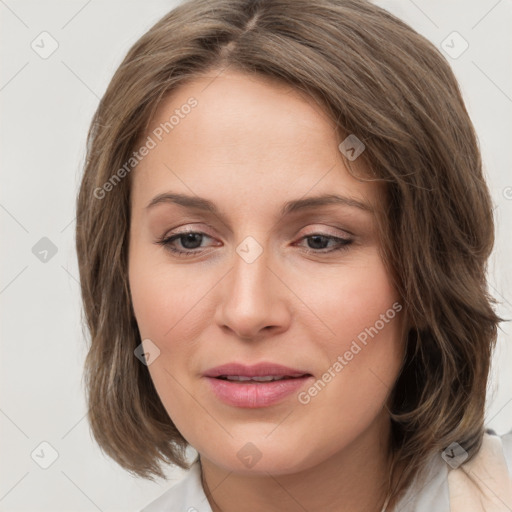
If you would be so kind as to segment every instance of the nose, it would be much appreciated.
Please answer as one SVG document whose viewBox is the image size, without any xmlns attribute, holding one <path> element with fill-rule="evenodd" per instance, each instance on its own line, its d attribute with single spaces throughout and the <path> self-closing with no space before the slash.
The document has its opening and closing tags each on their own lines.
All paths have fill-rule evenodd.
<svg viewBox="0 0 512 512">
<path fill-rule="evenodd" d="M 251 262 L 247 261 L 237 253 L 234 254 L 234 263 L 232 268 L 222 281 L 220 291 L 219 302 L 216 312 L 216 322 L 223 330 L 228 331 L 240 338 L 246 340 L 253 340 L 285 331 L 289 326 L 291 316 L 287 299 L 292 294 L 285 284 L 285 276 L 280 276 L 279 272 L 269 266 L 273 266 L 267 253 L 264 251 L 257 259 Z"/>
</svg>

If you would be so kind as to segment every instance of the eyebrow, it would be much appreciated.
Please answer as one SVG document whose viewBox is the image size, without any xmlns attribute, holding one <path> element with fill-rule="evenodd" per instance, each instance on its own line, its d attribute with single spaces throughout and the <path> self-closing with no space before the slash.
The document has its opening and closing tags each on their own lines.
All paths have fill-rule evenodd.
<svg viewBox="0 0 512 512">
<path fill-rule="evenodd" d="M 326 194 L 289 201 L 283 204 L 280 213 L 282 217 L 301 210 L 305 210 L 327 205 L 337 204 L 339 205 L 357 208 L 370 213 L 374 212 L 373 207 L 367 203 L 351 197 L 342 196 L 334 194 Z M 219 210 L 213 202 L 204 198 L 182 194 L 166 192 L 158 195 L 153 198 L 146 207 L 146 210 L 163 203 L 177 204 L 184 207 L 205 211 L 220 216 Z"/>
</svg>

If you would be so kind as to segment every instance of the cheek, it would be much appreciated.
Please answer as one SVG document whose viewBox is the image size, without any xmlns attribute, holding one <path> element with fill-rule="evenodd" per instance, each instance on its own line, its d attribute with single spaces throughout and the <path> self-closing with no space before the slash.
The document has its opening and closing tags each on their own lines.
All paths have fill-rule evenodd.
<svg viewBox="0 0 512 512">
<path fill-rule="evenodd" d="M 378 413 L 392 388 L 398 374 L 402 358 L 402 304 L 376 251 L 362 262 L 342 268 L 331 276 L 327 285 L 321 290 L 310 284 L 309 290 L 315 290 L 309 297 L 315 305 L 311 308 L 328 328 L 321 344 L 325 359 L 324 371 L 314 389 L 310 388 L 304 398 L 318 414 L 312 414 L 311 418 L 321 418 L 321 409 L 325 403 L 337 404 L 332 410 L 333 417 L 352 411 L 352 419 L 363 424 Z"/>
<path fill-rule="evenodd" d="M 182 340 L 190 339 L 197 332 L 204 313 L 201 309 L 201 299 L 211 287 L 198 272 L 176 271 L 166 262 L 154 261 L 152 265 L 146 263 L 152 260 L 139 257 L 135 252 L 130 260 L 129 275 L 132 300 L 134 311 L 142 338 L 148 338 L 158 340 L 165 343 L 173 339 Z"/>
<path fill-rule="evenodd" d="M 383 338 L 392 338 L 391 332 L 396 330 L 398 322 L 392 320 L 399 316 L 397 310 L 402 310 L 397 292 L 391 282 L 387 270 L 381 260 L 377 250 L 367 253 L 343 266 L 332 269 L 324 276 L 316 276 L 306 281 L 302 278 L 304 300 L 321 321 L 325 329 L 326 348 L 330 352 L 348 349 L 350 342 L 358 337 L 363 340 L 375 326 Z"/>
<path fill-rule="evenodd" d="M 212 286 L 197 277 L 197 273 L 173 272 L 168 264 L 156 263 L 148 266 L 149 259 L 140 258 L 134 253 L 130 261 L 129 276 L 133 306 L 141 338 L 152 340 L 160 351 L 158 357 L 147 367 L 152 380 L 163 404 L 176 427 L 183 433 L 190 420 L 190 392 L 186 381 L 195 370 L 191 366 L 197 347 L 197 342 L 204 327 L 203 323 L 208 316 L 205 312 L 205 303 L 200 300 Z"/>
</svg>

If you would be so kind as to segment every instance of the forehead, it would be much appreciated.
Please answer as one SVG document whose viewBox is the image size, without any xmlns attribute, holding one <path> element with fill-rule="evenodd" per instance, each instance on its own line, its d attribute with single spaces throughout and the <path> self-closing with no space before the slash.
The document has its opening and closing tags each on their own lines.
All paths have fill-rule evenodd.
<svg viewBox="0 0 512 512">
<path fill-rule="evenodd" d="M 311 97 L 283 82 L 267 77 L 230 71 L 219 74 L 215 72 L 197 78 L 179 87 L 167 96 L 158 108 L 149 129 L 162 127 L 167 130 L 177 144 L 197 135 L 196 143 L 229 148 L 230 156 L 235 148 L 250 140 L 259 145 L 264 144 L 270 148 L 278 148 L 285 145 L 301 143 L 310 140 L 315 143 L 336 139 L 335 127 L 323 110 Z M 187 105 L 192 100 L 196 103 L 195 107 L 189 109 Z M 173 127 L 168 127 L 170 119 Z"/>
<path fill-rule="evenodd" d="M 244 196 L 281 194 L 282 198 L 288 189 L 295 196 L 337 190 L 366 200 L 375 205 L 379 200 L 380 192 L 376 184 L 358 181 L 348 173 L 338 147 L 341 140 L 335 126 L 323 109 L 313 98 L 287 84 L 268 78 L 234 72 L 213 72 L 180 86 L 163 100 L 156 111 L 143 140 L 153 139 L 155 146 L 137 165 L 134 180 L 133 199 L 138 202 L 143 199 L 146 203 L 156 194 L 164 192 L 166 187 L 204 196 L 221 193 L 224 186 Z M 359 172 L 357 162 L 354 168 Z"/>
</svg>

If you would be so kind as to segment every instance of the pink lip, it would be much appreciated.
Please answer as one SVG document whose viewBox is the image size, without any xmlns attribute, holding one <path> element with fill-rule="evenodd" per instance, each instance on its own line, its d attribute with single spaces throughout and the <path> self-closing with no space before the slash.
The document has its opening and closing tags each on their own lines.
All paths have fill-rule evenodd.
<svg viewBox="0 0 512 512">
<path fill-rule="evenodd" d="M 278 402 L 287 396 L 299 390 L 306 382 L 313 378 L 311 375 L 306 376 L 286 379 L 278 381 L 257 383 L 253 382 L 234 382 L 212 377 L 206 377 L 214 394 L 221 400 L 229 405 L 244 408 L 257 408 L 269 406 Z"/>
<path fill-rule="evenodd" d="M 245 408 L 256 408 L 269 406 L 278 402 L 303 387 L 313 376 L 307 372 L 271 363 L 261 363 L 251 366 L 235 363 L 231 363 L 210 369 L 204 373 L 212 391 L 218 398 L 229 405 Z M 229 376 L 229 375 L 250 377 L 269 376 L 284 376 L 292 378 L 269 382 L 239 382 L 220 379 L 219 376 Z"/>
<path fill-rule="evenodd" d="M 239 363 L 230 363 L 209 369 L 203 374 L 207 377 L 230 376 L 245 376 L 249 377 L 260 376 L 284 376 L 297 377 L 310 374 L 306 370 L 294 369 L 277 364 L 266 362 L 262 362 L 254 365 L 246 365 Z"/>
</svg>

